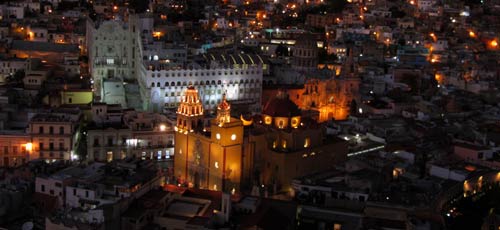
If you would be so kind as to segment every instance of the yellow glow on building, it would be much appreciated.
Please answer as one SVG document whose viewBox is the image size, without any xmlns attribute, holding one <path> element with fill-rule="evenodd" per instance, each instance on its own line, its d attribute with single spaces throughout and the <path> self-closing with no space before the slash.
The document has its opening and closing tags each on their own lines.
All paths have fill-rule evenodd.
<svg viewBox="0 0 500 230">
<path fill-rule="evenodd" d="M 267 125 L 271 125 L 272 123 L 272 118 L 269 116 L 265 116 L 264 121 L 265 124 Z"/>
<path fill-rule="evenodd" d="M 154 37 L 158 39 L 160 39 L 162 35 L 162 32 L 160 32 L 156 31 L 158 32 L 153 32 Z"/>
<path fill-rule="evenodd" d="M 287 141 L 286 140 L 282 140 L 282 148 L 285 149 L 287 148 Z"/>
<path fill-rule="evenodd" d="M 93 94 L 91 90 L 87 90 L 89 91 L 61 91 L 61 100 L 62 104 L 72 104 L 70 105 L 86 104 L 91 103 L 93 100 Z"/>
<path fill-rule="evenodd" d="M 26 151 L 31 152 L 33 148 L 33 144 L 30 142 L 29 142 L 25 144 L 26 150 Z"/>
<path fill-rule="evenodd" d="M 300 123 L 300 116 L 298 117 L 293 117 L 291 120 L 291 126 L 294 128 L 298 128 L 298 127 Z"/>
<path fill-rule="evenodd" d="M 243 116 L 244 115 L 240 115 L 240 119 L 242 122 L 244 126 L 248 126 L 252 125 L 253 121 L 253 119 L 249 120 L 245 120 Z"/>
<path fill-rule="evenodd" d="M 304 148 L 306 148 L 310 146 L 310 139 L 308 136 L 306 139 L 305 137 L 304 144 Z"/>
<path fill-rule="evenodd" d="M 489 44 L 491 48 L 498 48 L 498 43 L 496 39 L 495 39 L 491 41 L 490 40 Z"/>
<path fill-rule="evenodd" d="M 435 79 L 438 83 L 439 84 L 443 84 L 444 82 L 444 76 L 438 73 L 435 74 Z"/>
</svg>

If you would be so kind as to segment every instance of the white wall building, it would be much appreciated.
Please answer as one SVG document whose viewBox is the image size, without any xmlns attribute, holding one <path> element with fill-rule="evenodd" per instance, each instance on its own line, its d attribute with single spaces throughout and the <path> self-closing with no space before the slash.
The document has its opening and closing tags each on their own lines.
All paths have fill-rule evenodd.
<svg viewBox="0 0 500 230">
<path fill-rule="evenodd" d="M 18 71 L 22 70 L 26 72 L 27 62 L 27 60 L 22 58 L 7 58 L 5 59 L 0 59 L 0 74 L 3 75 L 13 75 Z"/>
<path fill-rule="evenodd" d="M 42 177 L 38 176 L 40 177 L 36 177 L 35 182 L 35 192 L 57 197 L 58 201 L 57 207 L 61 207 L 64 203 L 64 188 L 66 183 L 67 185 L 69 177 L 60 176 Z"/>
<path fill-rule="evenodd" d="M 87 35 L 90 73 L 93 78 L 93 86 L 95 90 L 96 98 L 103 102 L 114 103 L 119 103 L 126 107 L 125 95 L 120 90 L 114 90 L 115 84 L 108 84 L 108 88 L 106 88 L 104 82 L 111 80 L 120 84 L 124 81 L 132 81 L 137 78 L 137 69 L 140 64 L 139 51 L 141 49 L 139 31 L 140 30 L 136 24 L 137 18 L 130 16 L 128 23 L 120 20 L 105 21 L 98 25 L 94 24 L 92 21 L 88 21 L 87 28 Z"/>
<path fill-rule="evenodd" d="M 156 71 L 147 71 L 147 73 L 139 82 L 144 102 L 149 102 L 144 104 L 144 109 L 151 111 L 162 111 L 163 108 L 177 108 L 180 104 L 182 93 L 189 85 L 193 85 L 198 91 L 203 104 L 206 110 L 212 110 L 221 102 L 222 94 L 225 93 L 229 101 L 240 101 L 254 105 L 253 111 L 257 111 L 260 106 L 261 98 L 261 88 L 263 72 L 262 67 L 258 66 L 251 66 L 244 68 L 221 68 L 197 69 L 164 70 Z"/>
</svg>

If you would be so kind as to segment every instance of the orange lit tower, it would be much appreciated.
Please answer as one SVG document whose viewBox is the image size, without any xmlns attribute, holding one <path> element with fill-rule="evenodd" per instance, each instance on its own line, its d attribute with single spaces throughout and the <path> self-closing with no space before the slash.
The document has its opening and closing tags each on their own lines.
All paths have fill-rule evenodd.
<svg viewBox="0 0 500 230">
<path fill-rule="evenodd" d="M 203 108 L 202 104 L 199 99 L 198 91 L 192 86 L 189 86 L 185 93 L 183 97 L 180 105 L 177 111 L 177 123 L 176 130 L 183 132 L 191 132 L 198 127 L 203 118 Z"/>
</svg>

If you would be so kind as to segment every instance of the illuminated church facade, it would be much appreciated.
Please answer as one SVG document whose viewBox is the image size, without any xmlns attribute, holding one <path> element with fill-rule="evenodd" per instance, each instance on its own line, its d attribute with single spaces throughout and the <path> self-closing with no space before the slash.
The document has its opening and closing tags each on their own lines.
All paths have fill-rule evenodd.
<svg viewBox="0 0 500 230">
<path fill-rule="evenodd" d="M 332 119 L 339 120 L 346 120 L 352 107 L 360 102 L 359 90 L 361 79 L 359 78 L 358 69 L 351 50 L 345 63 L 342 65 L 340 75 L 324 79 L 311 77 L 305 80 L 304 87 L 286 90 L 291 100 L 302 110 L 315 112 L 317 122 L 324 122 Z M 263 98 L 272 98 L 277 94 L 279 90 L 267 90 L 267 92 L 263 92 Z M 264 107 L 268 101 L 263 101 Z"/>
<path fill-rule="evenodd" d="M 180 185 L 191 187 L 229 192 L 239 192 L 243 189 L 256 185 L 263 185 L 267 188 L 273 187 L 275 192 L 285 190 L 289 191 L 293 179 L 302 176 L 318 171 L 325 170 L 345 161 L 348 151 L 346 142 L 337 138 L 327 135 L 323 125 L 303 114 L 299 107 L 292 101 L 287 93 L 282 91 L 267 103 L 261 115 L 256 115 L 247 120 L 242 116 L 238 119 L 231 116 L 231 106 L 227 101 L 225 95 L 218 105 L 216 117 L 206 122 L 204 116 L 205 112 L 197 90 L 192 85 L 185 92 L 177 112 L 175 139 L 174 175 Z"/>
<path fill-rule="evenodd" d="M 243 167 L 251 167 L 247 162 L 246 166 L 243 161 L 243 132 L 244 128 L 241 120 L 231 117 L 230 112 L 231 107 L 224 95 L 221 102 L 217 107 L 217 115 L 215 119 L 210 120 L 210 126 L 204 127 L 204 109 L 197 90 L 191 85 L 185 92 L 177 112 L 177 119 L 175 139 L 176 143 L 175 147 L 174 172 L 178 182 L 191 187 L 231 192 L 239 191 L 242 180 L 242 171 Z"/>
</svg>

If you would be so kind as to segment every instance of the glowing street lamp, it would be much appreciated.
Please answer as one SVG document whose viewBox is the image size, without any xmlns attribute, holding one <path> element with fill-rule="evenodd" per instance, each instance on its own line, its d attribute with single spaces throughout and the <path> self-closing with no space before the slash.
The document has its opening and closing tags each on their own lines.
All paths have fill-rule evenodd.
<svg viewBox="0 0 500 230">
<path fill-rule="evenodd" d="M 496 39 L 495 39 L 491 41 L 490 41 L 489 45 L 493 48 L 497 48 L 498 47 L 498 43 Z"/>
<path fill-rule="evenodd" d="M 471 38 L 475 38 L 476 36 L 476 35 L 473 31 L 469 31 L 469 35 Z"/>
</svg>

